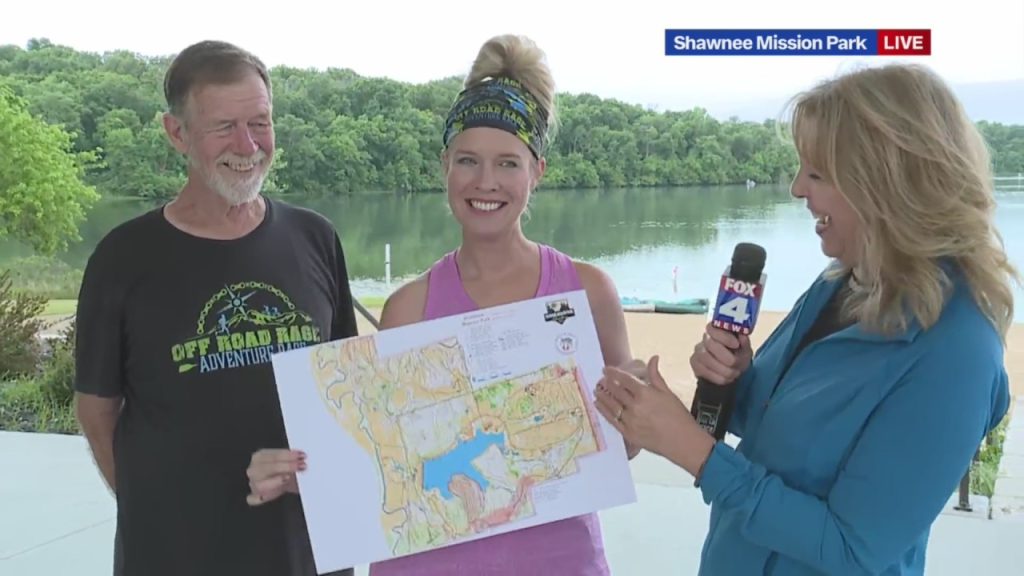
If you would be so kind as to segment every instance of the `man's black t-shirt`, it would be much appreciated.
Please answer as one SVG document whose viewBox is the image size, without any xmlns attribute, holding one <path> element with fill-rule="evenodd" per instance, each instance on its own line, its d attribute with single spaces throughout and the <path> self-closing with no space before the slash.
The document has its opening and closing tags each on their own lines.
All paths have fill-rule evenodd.
<svg viewBox="0 0 1024 576">
<path fill-rule="evenodd" d="M 267 198 L 264 222 L 242 239 L 227 241 L 202 239 L 179 230 L 166 220 L 161 207 L 118 226 L 99 243 L 86 268 L 77 313 L 76 388 L 79 392 L 126 399 L 113 439 L 119 528 L 125 576 L 243 575 L 250 576 L 313 576 L 315 572 L 300 502 L 294 494 L 257 507 L 248 506 L 246 469 L 254 450 L 288 447 L 270 359 L 275 352 L 355 335 L 357 331 L 342 247 L 331 223 L 317 213 Z"/>
</svg>

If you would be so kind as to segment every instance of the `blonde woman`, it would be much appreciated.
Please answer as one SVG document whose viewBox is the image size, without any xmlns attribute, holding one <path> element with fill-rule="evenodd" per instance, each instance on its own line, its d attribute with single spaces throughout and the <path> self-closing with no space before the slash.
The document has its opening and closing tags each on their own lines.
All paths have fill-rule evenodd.
<svg viewBox="0 0 1024 576">
<path fill-rule="evenodd" d="M 554 82 L 541 49 L 526 37 L 511 35 L 494 36 L 481 47 L 470 72 L 447 117 L 441 138 L 443 145 L 442 163 L 451 211 L 461 230 L 461 246 L 440 257 L 427 273 L 401 287 L 388 298 L 381 315 L 382 330 L 547 295 L 584 289 L 590 303 L 604 360 L 611 365 L 634 369 L 623 311 L 611 277 L 594 266 L 578 262 L 554 248 L 529 240 L 523 233 L 520 220 L 545 172 L 549 129 L 554 120 Z M 500 575 L 605 576 L 609 574 L 598 515 L 592 513 L 371 564 L 370 576 L 477 576 Z M 296 492 L 294 474 L 300 471 L 295 451 L 271 450 L 255 454 L 249 472 L 256 500 L 277 497 L 284 491 Z M 627 454 L 632 458 L 638 450 L 626 444 Z"/>
<path fill-rule="evenodd" d="M 993 223 L 993 183 L 985 144 L 954 95 L 936 75 L 917 65 L 892 65 L 852 72 L 796 97 L 791 126 L 801 166 L 792 186 L 793 196 L 805 200 L 824 253 L 833 259 L 751 361 L 750 343 L 709 327 L 690 360 L 694 374 L 720 384 L 738 380 L 736 406 L 729 430 L 743 439 L 736 449 L 716 441 L 695 424 L 683 404 L 666 390 L 653 360 L 649 388 L 615 369 L 597 386 L 600 409 L 607 417 L 623 409 L 619 427 L 630 442 L 665 456 L 695 476 L 712 514 L 700 574 L 831 574 L 922 575 L 930 526 L 955 490 L 982 439 L 1003 417 L 1010 401 L 1003 346 L 1014 313 L 1010 280 L 1016 278 Z"/>
</svg>

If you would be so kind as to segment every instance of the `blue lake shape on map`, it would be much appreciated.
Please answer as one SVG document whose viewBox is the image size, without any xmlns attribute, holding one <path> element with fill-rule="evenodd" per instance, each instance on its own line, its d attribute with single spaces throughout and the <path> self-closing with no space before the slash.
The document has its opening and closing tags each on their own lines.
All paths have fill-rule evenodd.
<svg viewBox="0 0 1024 576">
<path fill-rule="evenodd" d="M 505 446 L 505 433 L 498 433 L 490 434 L 480 432 L 468 441 L 460 441 L 454 449 L 434 459 L 425 460 L 423 464 L 424 484 L 424 490 L 437 489 L 444 499 L 452 499 L 453 495 L 449 491 L 448 486 L 453 476 L 460 474 L 469 478 L 478 484 L 483 492 L 487 489 L 488 482 L 473 465 L 472 461 L 481 455 L 492 445 L 497 444 L 504 452 Z"/>
</svg>

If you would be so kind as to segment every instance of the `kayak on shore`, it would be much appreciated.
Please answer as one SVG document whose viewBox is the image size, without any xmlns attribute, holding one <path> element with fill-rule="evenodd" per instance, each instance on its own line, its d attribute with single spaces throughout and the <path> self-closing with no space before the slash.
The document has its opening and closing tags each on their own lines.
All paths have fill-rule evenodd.
<svg viewBox="0 0 1024 576">
<path fill-rule="evenodd" d="M 642 299 L 630 297 L 623 297 L 619 299 L 625 312 L 637 312 L 683 314 L 706 314 L 710 301 L 706 298 L 692 298 L 672 301 L 652 299 Z"/>
</svg>

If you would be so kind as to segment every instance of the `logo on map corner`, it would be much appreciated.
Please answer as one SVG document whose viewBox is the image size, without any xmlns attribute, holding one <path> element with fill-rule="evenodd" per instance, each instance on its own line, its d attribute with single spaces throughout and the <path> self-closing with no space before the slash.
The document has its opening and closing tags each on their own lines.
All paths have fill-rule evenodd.
<svg viewBox="0 0 1024 576">
<path fill-rule="evenodd" d="M 563 325 L 566 319 L 575 316 L 575 311 L 569 304 L 568 299 L 561 299 L 552 301 L 546 303 L 546 312 L 544 316 L 545 321 L 549 322 L 554 321 Z"/>
<path fill-rule="evenodd" d="M 568 333 L 562 333 L 556 339 L 556 346 L 561 353 L 569 355 L 575 352 L 577 347 L 576 337 L 572 334 Z"/>
</svg>

